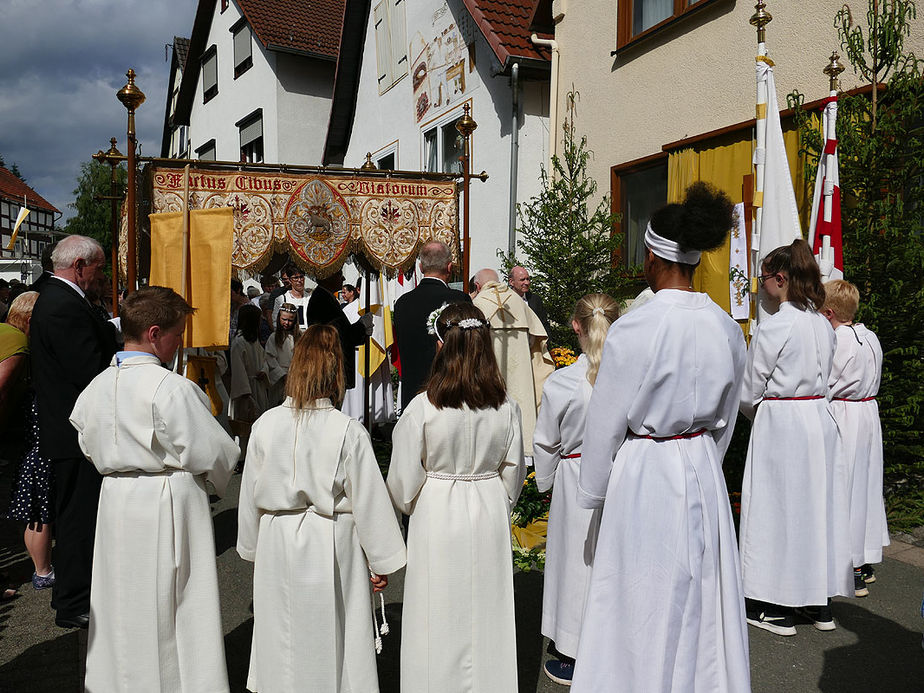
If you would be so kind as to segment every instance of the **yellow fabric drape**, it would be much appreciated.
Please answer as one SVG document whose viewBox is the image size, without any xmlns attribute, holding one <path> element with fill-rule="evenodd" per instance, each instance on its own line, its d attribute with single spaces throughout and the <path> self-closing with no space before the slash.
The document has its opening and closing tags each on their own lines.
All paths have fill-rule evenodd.
<svg viewBox="0 0 924 693">
<path fill-rule="evenodd" d="M 668 202 L 680 202 L 687 187 L 698 180 L 706 181 L 729 195 L 733 202 L 742 202 L 742 183 L 745 176 L 753 173 L 753 147 L 752 132 L 722 136 L 702 144 L 671 152 L 668 159 Z M 701 262 L 693 277 L 694 290 L 706 292 L 725 312 L 730 312 L 729 273 L 730 240 L 726 239 L 721 247 L 703 254 Z M 810 212 L 806 207 L 806 192 L 802 174 L 802 160 L 798 153 L 799 145 L 798 131 L 794 129 L 784 130 L 784 141 L 803 226 Z M 808 206 L 812 203 L 809 195 Z"/>
<path fill-rule="evenodd" d="M 187 359 L 186 373 L 187 378 L 203 388 L 209 399 L 213 417 L 218 415 L 222 409 L 222 400 L 216 385 L 218 374 L 216 357 L 189 355 Z"/>
<path fill-rule="evenodd" d="M 233 209 L 229 207 L 191 211 L 189 229 L 189 270 L 187 274 L 187 291 L 182 288 L 183 228 L 183 212 L 150 214 L 151 226 L 151 269 L 150 284 L 170 287 L 185 298 L 197 310 L 188 323 L 184 341 L 186 347 L 222 348 L 228 346 L 230 318 L 230 296 L 231 258 L 233 239 Z"/>
</svg>

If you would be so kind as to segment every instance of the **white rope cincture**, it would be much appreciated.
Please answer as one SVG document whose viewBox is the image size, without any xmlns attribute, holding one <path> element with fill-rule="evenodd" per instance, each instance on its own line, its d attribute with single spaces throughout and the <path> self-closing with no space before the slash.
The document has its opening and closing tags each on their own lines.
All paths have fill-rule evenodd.
<svg viewBox="0 0 924 693">
<path fill-rule="evenodd" d="M 426 473 L 426 477 L 441 480 L 463 481 L 467 482 L 485 480 L 495 478 L 499 476 L 498 471 L 474 474 L 453 474 L 429 471 Z"/>
<path fill-rule="evenodd" d="M 391 631 L 386 617 L 384 597 L 383 591 L 378 593 L 380 603 L 382 624 L 379 624 L 376 612 L 376 596 L 373 592 L 372 599 L 372 607 L 374 626 L 374 638 L 375 650 L 377 654 L 381 654 L 383 647 L 382 636 L 386 635 Z M 376 575 L 370 571 L 370 576 L 374 577 Z"/>
</svg>

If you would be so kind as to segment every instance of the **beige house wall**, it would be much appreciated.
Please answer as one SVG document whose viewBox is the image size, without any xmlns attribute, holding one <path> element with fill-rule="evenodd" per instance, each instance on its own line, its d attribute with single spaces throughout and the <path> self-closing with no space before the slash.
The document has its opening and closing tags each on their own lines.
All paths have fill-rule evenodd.
<svg viewBox="0 0 924 693">
<path fill-rule="evenodd" d="M 559 112 L 563 114 L 565 94 L 572 86 L 580 92 L 577 119 L 577 133 L 585 135 L 595 155 L 590 164 L 590 173 L 598 183 L 601 194 L 610 190 L 609 167 L 662 151 L 662 145 L 754 118 L 756 30 L 747 22 L 754 12 L 753 2 L 719 0 L 654 35 L 642 43 L 622 49 L 615 57 L 617 5 L 613 0 L 555 0 L 554 13 L 563 15 L 555 30 L 560 49 Z M 828 82 L 822 71 L 838 41 L 832 18 L 843 3 L 830 0 L 770 0 L 767 8 L 774 18 L 767 28 L 767 52 L 776 64 L 775 75 L 780 108 L 786 108 L 786 94 L 797 88 L 809 101 L 827 96 Z M 920 13 L 906 47 L 924 56 L 924 13 Z M 842 75 L 842 88 L 847 90 L 859 85 L 861 80 L 848 68 Z M 866 3 L 852 3 L 856 15 L 865 17 Z"/>
</svg>

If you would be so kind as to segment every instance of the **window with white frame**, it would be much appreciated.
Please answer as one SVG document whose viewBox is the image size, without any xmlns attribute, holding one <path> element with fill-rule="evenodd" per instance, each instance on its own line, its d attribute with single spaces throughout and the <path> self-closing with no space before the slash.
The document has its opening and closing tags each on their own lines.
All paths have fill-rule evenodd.
<svg viewBox="0 0 924 693">
<path fill-rule="evenodd" d="M 398 141 L 396 140 L 391 143 L 372 153 L 372 160 L 378 169 L 383 170 L 398 170 Z"/>
<path fill-rule="evenodd" d="M 426 127 L 423 132 L 423 167 L 426 172 L 458 173 L 462 171 L 462 165 L 458 158 L 464 154 L 464 139 L 456 128 L 456 122 L 462 117 L 456 114 L 445 120 Z"/>
<path fill-rule="evenodd" d="M 237 123 L 240 135 L 240 160 L 249 163 L 262 163 L 264 159 L 262 109 L 258 109 Z"/>
<path fill-rule="evenodd" d="M 248 70 L 252 65 L 252 49 L 251 30 L 244 18 L 232 27 L 233 41 L 234 73 L 235 79 Z"/>
<path fill-rule="evenodd" d="M 378 93 L 383 93 L 390 88 L 408 72 L 405 8 L 406 0 L 381 0 L 373 9 L 374 28 L 376 44 Z"/>
<path fill-rule="evenodd" d="M 207 102 L 217 95 L 218 91 L 217 49 L 213 44 L 205 53 L 202 58 L 201 62 L 203 93 L 203 103 Z"/>
</svg>

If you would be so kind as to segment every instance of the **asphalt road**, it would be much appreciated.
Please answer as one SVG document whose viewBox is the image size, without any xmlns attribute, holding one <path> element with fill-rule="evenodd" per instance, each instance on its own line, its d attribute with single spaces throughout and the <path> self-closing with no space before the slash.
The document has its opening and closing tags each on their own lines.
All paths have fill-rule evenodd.
<svg viewBox="0 0 924 693">
<path fill-rule="evenodd" d="M 783 638 L 749 627 L 753 692 L 818 691 L 833 693 L 911 693 L 924 691 L 924 656 L 920 610 L 924 573 L 924 549 L 895 541 L 882 564 L 877 567 L 877 582 L 870 586 L 869 598 L 834 601 L 834 614 L 839 628 L 831 633 L 819 633 L 809 623 L 797 624 L 797 636 Z M 28 582 L 32 569 L 17 525 L 0 522 L 0 570 L 23 583 L 17 598 L 0 606 L 0 693 L 79 693 L 87 632 L 62 630 L 54 626 L 49 591 L 34 592 Z M 252 567 L 236 555 L 236 501 L 240 477 L 234 477 L 227 496 L 213 505 L 216 534 L 216 548 L 227 659 L 232 691 L 244 691 L 252 630 L 251 598 Z M 520 573 L 515 576 L 520 691 L 552 692 L 564 690 L 541 674 L 547 643 L 539 633 L 542 587 L 541 573 Z M 378 662 L 382 693 L 397 693 L 403 574 L 394 575 L 386 591 L 387 613 L 391 628 Z M 6 498 L 5 484 L 0 484 L 0 497 Z"/>
</svg>

